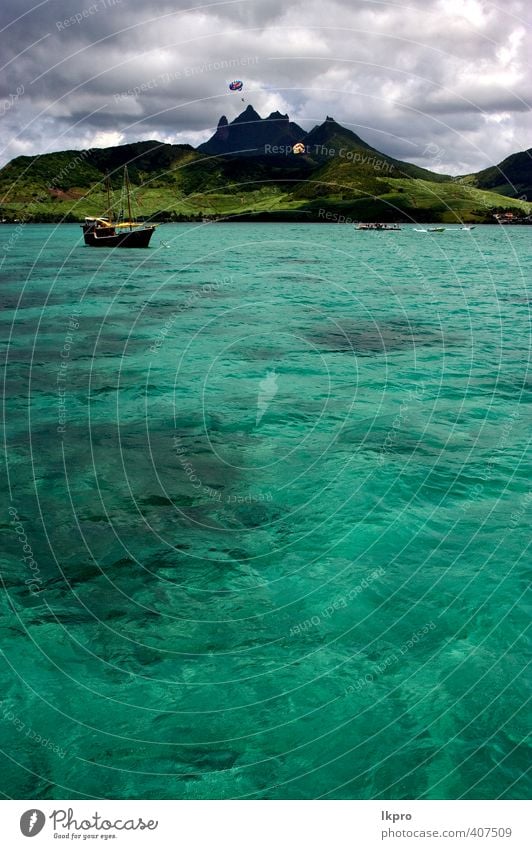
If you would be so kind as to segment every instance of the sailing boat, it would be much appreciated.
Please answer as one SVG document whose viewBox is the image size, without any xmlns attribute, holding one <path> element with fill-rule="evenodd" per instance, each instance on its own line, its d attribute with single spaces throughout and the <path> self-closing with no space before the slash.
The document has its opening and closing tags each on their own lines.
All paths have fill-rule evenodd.
<svg viewBox="0 0 532 849">
<path fill-rule="evenodd" d="M 109 176 L 106 181 L 108 208 L 106 216 L 98 217 L 86 217 L 85 222 L 82 226 L 85 244 L 94 247 L 144 248 L 148 246 L 156 226 L 132 221 L 130 184 L 127 166 L 124 166 L 124 178 L 123 191 L 127 198 L 128 220 L 122 221 L 122 211 L 117 220 L 113 221 L 112 217 Z"/>
</svg>

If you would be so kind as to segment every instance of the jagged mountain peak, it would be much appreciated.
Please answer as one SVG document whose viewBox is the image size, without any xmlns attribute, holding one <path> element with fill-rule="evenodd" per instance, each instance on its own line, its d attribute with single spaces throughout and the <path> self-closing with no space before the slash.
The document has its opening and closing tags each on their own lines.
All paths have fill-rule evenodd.
<svg viewBox="0 0 532 849">
<path fill-rule="evenodd" d="M 300 142 L 305 143 L 307 156 L 315 163 L 329 164 L 336 162 L 357 162 L 362 170 L 379 167 L 388 169 L 385 173 L 433 179 L 434 175 L 416 166 L 396 160 L 378 151 L 349 129 L 339 124 L 331 115 L 308 133 L 279 111 L 272 112 L 267 118 L 261 118 L 252 105 L 248 105 L 244 111 L 228 124 L 219 125 L 215 134 L 206 142 L 198 147 L 199 151 L 208 155 L 253 156 L 277 156 L 286 157 L 287 151 L 291 153 L 294 144 Z"/>
<path fill-rule="evenodd" d="M 335 139 L 337 140 L 341 139 L 345 144 L 351 147 L 355 146 L 367 149 L 374 150 L 371 146 L 358 136 L 357 134 L 336 122 L 331 116 L 327 116 L 326 120 L 321 124 L 314 127 L 306 136 L 307 143 L 312 144 L 326 144 Z"/>
<path fill-rule="evenodd" d="M 262 118 L 250 103 L 234 120 L 227 124 L 219 124 L 216 133 L 206 142 L 198 147 L 198 151 L 212 155 L 260 155 L 269 152 L 269 148 L 282 147 L 290 147 L 302 138 L 305 134 L 301 127 L 290 121 L 289 116 L 276 111 L 271 113 L 268 117 Z"/>
<path fill-rule="evenodd" d="M 248 105 L 245 110 L 236 117 L 231 123 L 233 124 L 241 122 L 258 121 L 262 120 L 261 116 L 255 110 L 252 105 Z"/>
</svg>

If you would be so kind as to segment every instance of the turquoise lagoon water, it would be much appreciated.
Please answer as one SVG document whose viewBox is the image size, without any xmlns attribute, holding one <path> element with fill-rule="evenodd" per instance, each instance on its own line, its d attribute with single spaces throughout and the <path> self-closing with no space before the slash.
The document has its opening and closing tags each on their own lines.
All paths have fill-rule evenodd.
<svg viewBox="0 0 532 849">
<path fill-rule="evenodd" d="M 526 455 L 532 383 L 529 374 L 531 230 L 480 226 L 470 233 L 360 233 L 345 225 L 228 224 L 161 226 L 149 251 L 95 251 L 81 245 L 78 226 L 3 226 L 0 231 L 2 344 L 5 348 L 6 500 L 2 519 L 1 792 L 14 798 L 522 798 L 529 794 L 527 629 L 531 614 L 525 599 L 531 499 Z"/>
</svg>

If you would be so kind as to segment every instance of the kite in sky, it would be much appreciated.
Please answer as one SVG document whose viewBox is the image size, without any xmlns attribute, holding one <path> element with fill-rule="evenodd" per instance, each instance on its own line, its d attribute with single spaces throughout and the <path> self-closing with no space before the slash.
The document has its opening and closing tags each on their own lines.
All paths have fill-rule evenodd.
<svg viewBox="0 0 532 849">
<path fill-rule="evenodd" d="M 233 80 L 229 85 L 229 89 L 232 91 L 242 91 L 244 83 L 240 80 Z M 241 98 L 242 102 L 246 102 L 245 101 L 243 97 Z"/>
</svg>

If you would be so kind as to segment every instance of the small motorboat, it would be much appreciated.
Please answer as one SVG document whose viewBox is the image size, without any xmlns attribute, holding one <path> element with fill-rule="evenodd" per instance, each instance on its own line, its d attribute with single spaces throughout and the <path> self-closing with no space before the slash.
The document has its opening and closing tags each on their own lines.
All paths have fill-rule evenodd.
<svg viewBox="0 0 532 849">
<path fill-rule="evenodd" d="M 364 223 L 360 222 L 356 227 L 357 230 L 384 231 L 400 231 L 401 227 L 396 223 L 389 224 L 387 223 Z"/>
<path fill-rule="evenodd" d="M 432 227 L 434 228 L 429 228 L 428 227 L 427 232 L 436 233 L 440 233 L 445 232 L 446 228 L 444 227 Z"/>
</svg>

